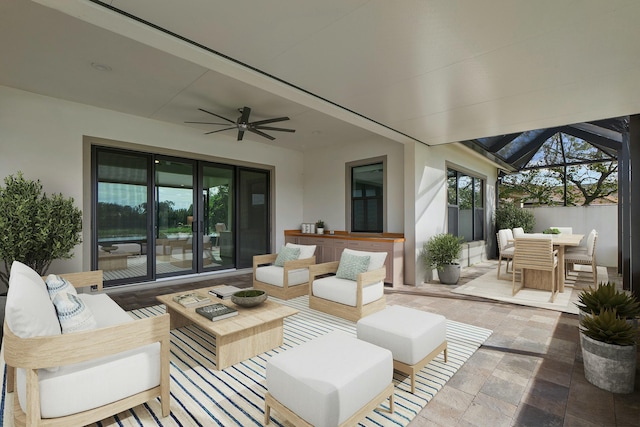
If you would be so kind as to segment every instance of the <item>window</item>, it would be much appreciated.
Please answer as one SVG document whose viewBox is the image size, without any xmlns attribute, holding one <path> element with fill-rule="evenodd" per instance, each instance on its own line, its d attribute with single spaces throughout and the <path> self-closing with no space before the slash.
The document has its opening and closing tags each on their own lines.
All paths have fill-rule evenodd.
<svg viewBox="0 0 640 427">
<path fill-rule="evenodd" d="M 384 224 L 384 183 L 385 179 L 384 170 L 384 161 L 375 161 L 374 163 L 370 163 L 354 165 L 347 165 L 350 170 L 350 220 L 352 232 L 383 232 Z"/>
<path fill-rule="evenodd" d="M 484 240 L 484 179 L 451 169 L 447 169 L 447 176 L 448 198 L 448 233 L 462 237 L 467 241 Z"/>
</svg>

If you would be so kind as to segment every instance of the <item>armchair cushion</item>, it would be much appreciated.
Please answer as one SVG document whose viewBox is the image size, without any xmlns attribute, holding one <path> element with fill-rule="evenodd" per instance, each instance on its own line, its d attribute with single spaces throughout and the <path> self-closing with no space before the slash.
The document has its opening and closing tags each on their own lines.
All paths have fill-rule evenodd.
<svg viewBox="0 0 640 427">
<path fill-rule="evenodd" d="M 315 253 L 316 247 L 316 245 L 303 245 L 291 243 L 287 243 L 285 246 L 289 248 L 296 248 L 300 249 L 299 259 L 305 259 L 313 257 Z"/>
<path fill-rule="evenodd" d="M 338 269 L 336 273 L 336 277 L 355 281 L 358 274 L 366 272 L 370 263 L 370 256 L 360 256 L 342 252 Z"/>
<path fill-rule="evenodd" d="M 323 278 L 314 280 L 312 284 L 314 296 L 335 302 L 355 307 L 357 305 L 356 301 L 357 297 L 357 281 L 339 278 L 336 275 Z M 381 281 L 363 287 L 362 305 L 366 305 L 383 297 L 384 293 L 384 283 Z"/>
<path fill-rule="evenodd" d="M 263 266 L 256 268 L 255 277 L 258 281 L 276 286 L 283 287 L 284 285 L 284 269 L 285 268 L 273 265 L 266 266 Z M 307 283 L 309 279 L 309 275 L 308 268 L 301 268 L 289 271 L 288 285 L 291 286 Z"/>
<path fill-rule="evenodd" d="M 62 277 L 54 274 L 49 274 L 45 281 L 49 295 L 52 301 L 57 293 L 63 292 L 68 293 L 77 294 L 75 287 L 68 281 Z"/>
<path fill-rule="evenodd" d="M 280 267 L 284 267 L 284 263 L 287 261 L 291 261 L 299 259 L 300 254 L 300 248 L 294 248 L 283 246 L 282 245 L 281 249 L 276 258 L 274 265 Z"/>
<path fill-rule="evenodd" d="M 372 252 L 355 250 L 346 248 L 348 249 L 344 249 L 343 254 L 346 253 L 353 255 L 360 256 L 370 256 L 370 261 L 367 270 L 368 271 L 376 270 L 383 267 L 385 263 L 387 252 Z"/>
</svg>

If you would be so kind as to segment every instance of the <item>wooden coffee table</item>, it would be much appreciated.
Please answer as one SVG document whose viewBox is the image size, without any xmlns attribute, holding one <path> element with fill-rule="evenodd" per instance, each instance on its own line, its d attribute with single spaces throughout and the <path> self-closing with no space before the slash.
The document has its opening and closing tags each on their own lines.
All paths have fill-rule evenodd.
<svg viewBox="0 0 640 427">
<path fill-rule="evenodd" d="M 238 315 L 223 320 L 213 321 L 195 312 L 195 308 L 186 308 L 173 301 L 173 297 L 185 293 L 185 291 L 155 297 L 160 302 L 166 305 L 166 310 L 170 315 L 170 328 L 174 329 L 193 324 L 197 325 L 215 336 L 216 352 L 216 368 L 220 370 L 237 363 L 277 347 L 283 344 L 283 318 L 299 313 L 296 309 L 280 304 L 268 299 L 259 306 L 248 308 L 238 306 L 229 300 L 221 300 L 208 293 L 213 287 L 192 290 L 210 298 L 212 304 L 220 302 L 238 310 Z"/>
</svg>

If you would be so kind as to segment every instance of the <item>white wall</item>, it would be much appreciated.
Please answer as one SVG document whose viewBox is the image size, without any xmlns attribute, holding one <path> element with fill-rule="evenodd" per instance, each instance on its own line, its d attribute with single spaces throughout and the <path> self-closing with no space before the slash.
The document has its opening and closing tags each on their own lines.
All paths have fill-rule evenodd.
<svg viewBox="0 0 640 427">
<path fill-rule="evenodd" d="M 372 137 L 372 140 L 357 142 L 347 145 L 332 146 L 321 150 L 311 150 L 305 153 L 304 168 L 304 186 L 305 198 L 302 222 L 314 222 L 319 219 L 324 220 L 328 228 L 334 230 L 346 230 L 345 206 L 346 200 L 346 164 L 355 161 L 387 155 L 387 232 L 405 233 L 404 220 L 404 162 L 403 145 L 392 141 Z"/>
<path fill-rule="evenodd" d="M 425 278 L 427 272 L 423 265 L 417 260 L 423 245 L 431 236 L 447 231 L 447 198 L 446 169 L 448 165 L 459 170 L 470 172 L 485 179 L 485 232 L 487 244 L 491 244 L 491 226 L 495 204 L 495 184 L 497 176 L 496 166 L 466 147 L 456 144 L 450 144 L 429 147 L 416 143 L 413 155 L 415 171 L 413 175 L 415 181 L 412 185 L 415 189 L 415 239 L 412 246 L 405 248 L 405 257 L 416 262 L 405 262 L 405 282 L 419 285 Z M 407 179 L 411 179 L 411 175 L 407 174 Z"/>
<path fill-rule="evenodd" d="M 233 134 L 226 135 L 218 134 L 204 136 L 200 130 L 38 95 L 6 87 L 0 86 L 0 178 L 22 171 L 27 179 L 40 179 L 47 193 L 61 192 L 67 197 L 73 197 L 78 207 L 83 208 L 83 185 L 83 136 L 90 136 L 182 151 L 187 158 L 203 155 L 259 164 L 275 166 L 275 228 L 273 232 L 276 248 L 284 242 L 283 233 L 285 229 L 298 228 L 303 210 L 303 158 L 300 152 L 282 149 L 267 144 L 255 143 L 249 141 L 237 142 Z M 50 272 L 66 272 L 90 269 L 89 246 L 81 244 L 75 251 L 74 257 L 70 260 L 53 262 Z M 90 213 L 84 209 L 84 228 L 88 230 Z"/>
<path fill-rule="evenodd" d="M 596 244 L 596 261 L 599 266 L 617 267 L 618 245 L 618 205 L 594 205 L 592 206 L 557 207 L 543 207 L 527 208 L 532 210 L 536 219 L 535 231 L 540 232 L 547 228 L 554 226 L 571 226 L 575 234 L 582 234 L 586 235 L 593 229 L 598 230 L 598 238 Z"/>
</svg>

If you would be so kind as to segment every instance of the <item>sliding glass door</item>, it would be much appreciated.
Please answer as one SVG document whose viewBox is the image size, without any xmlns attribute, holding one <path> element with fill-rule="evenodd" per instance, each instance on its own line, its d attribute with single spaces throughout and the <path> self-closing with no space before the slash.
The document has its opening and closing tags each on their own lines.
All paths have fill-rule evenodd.
<svg viewBox="0 0 640 427">
<path fill-rule="evenodd" d="M 252 267 L 252 255 L 269 252 L 269 172 L 229 165 L 93 146 L 93 201 L 94 214 L 92 267 L 104 271 L 105 286 L 109 286 L 154 280 L 158 278 L 227 269 Z"/>
</svg>

